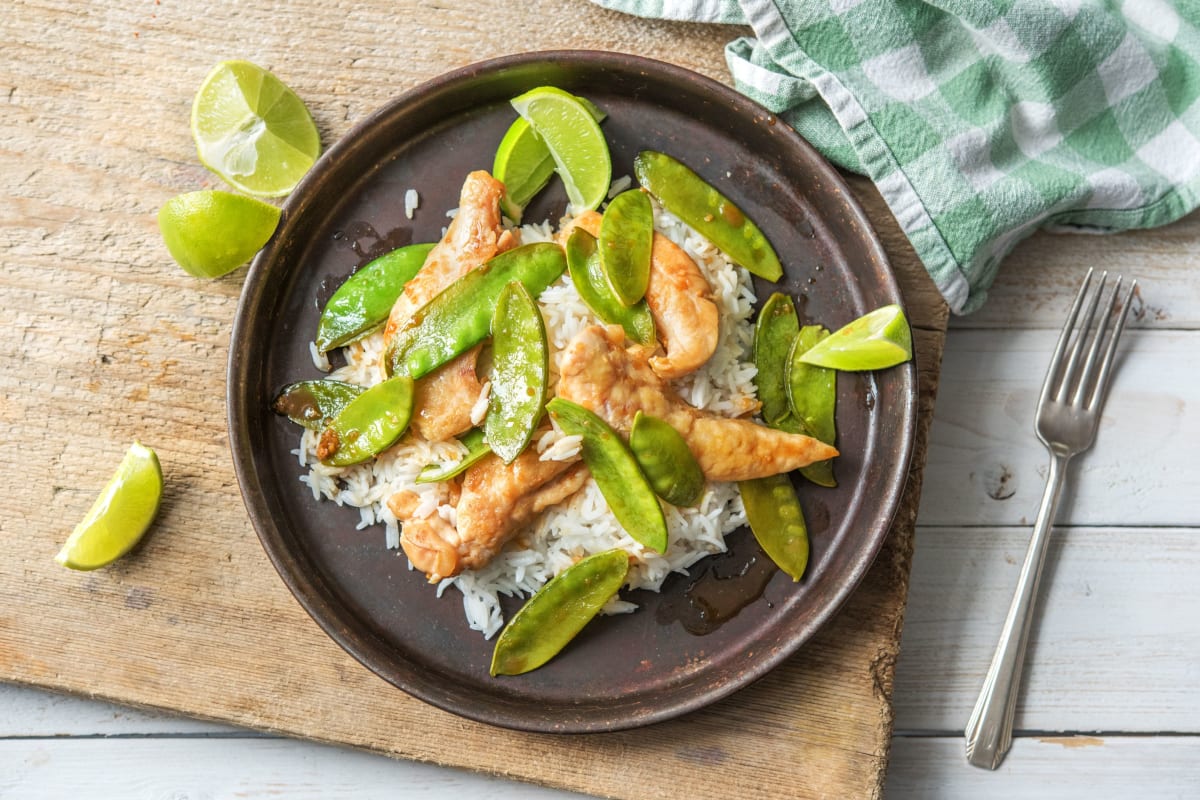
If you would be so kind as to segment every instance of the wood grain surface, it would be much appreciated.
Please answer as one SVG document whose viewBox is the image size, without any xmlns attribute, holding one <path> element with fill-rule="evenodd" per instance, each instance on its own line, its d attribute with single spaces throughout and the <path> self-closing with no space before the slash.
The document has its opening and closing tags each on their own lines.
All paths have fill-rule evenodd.
<svg viewBox="0 0 1200 800">
<path fill-rule="evenodd" d="M 868 577 L 835 621 L 788 663 L 755 685 L 703 712 L 641 731 L 581 737 L 518 734 L 470 723 L 411 699 L 368 672 L 324 636 L 289 595 L 260 548 L 240 501 L 227 446 L 223 397 L 228 338 L 244 270 L 213 282 L 190 279 L 171 263 L 158 238 L 153 215 L 170 195 L 220 184 L 197 163 L 186 125 L 192 94 L 213 62 L 244 57 L 273 70 L 308 102 L 327 146 L 390 97 L 448 69 L 504 53 L 566 47 L 620 50 L 668 60 L 724 80 L 723 46 L 739 29 L 647 22 L 598 9 L 579 0 L 540 0 L 501 8 L 468 2 L 365 3 L 96 3 L 84 7 L 64 2 L 16 2 L 0 20 L 0 301 L 11 315 L 0 336 L 0 425 L 21 476 L 0 499 L 0 680 L 24 683 L 276 732 L 615 797 L 738 796 L 873 797 L 880 793 L 892 725 L 892 680 L 903 614 L 924 448 L 946 323 L 945 308 L 873 189 L 854 183 L 896 267 L 914 326 L 921 373 L 921 424 L 913 474 L 893 533 Z M 58 568 L 50 559 L 133 438 L 157 448 L 167 477 L 163 507 L 152 534 L 132 555 L 106 570 L 83 575 Z"/>
</svg>

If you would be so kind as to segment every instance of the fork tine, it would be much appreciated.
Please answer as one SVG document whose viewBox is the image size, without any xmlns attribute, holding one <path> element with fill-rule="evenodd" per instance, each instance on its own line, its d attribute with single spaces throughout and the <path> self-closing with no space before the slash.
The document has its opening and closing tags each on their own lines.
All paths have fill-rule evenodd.
<svg viewBox="0 0 1200 800">
<path fill-rule="evenodd" d="M 1119 311 L 1092 395 L 1086 406 L 1087 410 L 1098 409 L 1103 405 L 1106 395 L 1115 357 L 1116 348 L 1127 318 L 1133 296 L 1137 287 L 1137 281 L 1133 280 L 1126 294 L 1122 307 Z"/>
<path fill-rule="evenodd" d="M 1065 402 L 1078 375 L 1079 359 L 1092 324 L 1099 299 L 1102 293 L 1107 276 L 1107 272 L 1103 272 L 1098 286 L 1089 303 L 1086 315 L 1072 344 L 1068 362 L 1063 372 L 1056 396 L 1057 402 Z"/>
<path fill-rule="evenodd" d="M 1071 405 L 1082 406 L 1084 398 L 1092 394 L 1092 388 L 1095 384 L 1096 374 L 1094 370 L 1097 357 L 1109 326 L 1110 319 L 1116 306 L 1122 282 L 1122 277 L 1118 276 L 1103 311 L 1099 313 L 1099 324 L 1093 337 L 1082 370 L 1077 387 L 1071 400 Z"/>
<path fill-rule="evenodd" d="M 1092 277 L 1094 270 L 1089 268 L 1075 299 L 1065 322 L 1050 363 L 1039 401 L 1039 406 L 1044 405 L 1054 388 L 1058 385 L 1059 375 L 1063 365 L 1063 358 L 1069 338 Z"/>
</svg>

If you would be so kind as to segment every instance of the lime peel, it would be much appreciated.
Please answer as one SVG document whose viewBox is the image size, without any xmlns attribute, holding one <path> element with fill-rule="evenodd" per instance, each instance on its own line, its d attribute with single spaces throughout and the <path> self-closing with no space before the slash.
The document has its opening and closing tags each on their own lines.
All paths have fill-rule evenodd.
<svg viewBox="0 0 1200 800">
<path fill-rule="evenodd" d="M 845 325 L 800 355 L 799 361 L 843 371 L 865 371 L 888 368 L 909 361 L 912 357 L 911 328 L 900 305 L 892 304 L 872 311 Z"/>
<path fill-rule="evenodd" d="M 81 522 L 77 525 L 55 558 L 56 563 L 75 570 L 92 570 L 108 565 L 128 552 L 142 539 L 157 514 L 162 498 L 163 476 L 157 455 L 153 450 L 135 441 L 127 451 L 116 471 Z"/>
<path fill-rule="evenodd" d="M 166 202 L 158 213 L 158 225 L 165 244 L 175 261 L 187 272 L 195 277 L 214 278 L 222 276 L 250 260 L 269 240 L 277 227 L 281 211 L 276 207 L 257 199 L 222 191 L 204 190 L 177 195 Z"/>
</svg>

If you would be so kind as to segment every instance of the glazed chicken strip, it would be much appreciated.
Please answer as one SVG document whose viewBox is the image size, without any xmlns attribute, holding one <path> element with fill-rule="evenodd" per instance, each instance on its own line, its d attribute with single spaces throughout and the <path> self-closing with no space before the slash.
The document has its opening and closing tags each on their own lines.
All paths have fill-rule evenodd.
<svg viewBox="0 0 1200 800">
<path fill-rule="evenodd" d="M 717 347 L 719 330 L 719 311 L 712 297 L 712 290 L 699 268 L 683 249 L 657 231 L 653 236 L 650 272 L 645 298 L 666 355 L 650 357 L 649 366 L 664 380 L 673 380 L 695 371 L 711 357 Z M 602 219 L 601 213 L 590 211 L 577 216 L 562 232 L 560 242 L 565 242 L 574 227 L 580 227 L 598 238 Z"/>
<path fill-rule="evenodd" d="M 529 522 L 545 509 L 564 500 L 583 486 L 589 475 L 582 463 L 540 460 L 535 449 L 529 448 L 508 465 L 494 455 L 488 455 L 465 473 L 456 510 L 456 527 L 436 514 L 423 518 L 411 518 L 413 493 L 399 492 L 389 500 L 389 506 L 402 523 L 401 545 L 414 567 L 426 573 L 430 583 L 456 575 L 463 570 L 483 567 Z"/>
<path fill-rule="evenodd" d="M 720 417 L 691 407 L 681 400 L 649 366 L 646 348 L 624 348 L 624 333 L 619 326 L 591 326 L 579 332 L 562 354 L 557 394 L 591 410 L 627 436 L 637 411 L 663 419 L 682 434 L 708 480 L 741 481 L 787 472 L 838 455 L 838 450 L 811 437 L 771 429 L 746 420 Z"/>
<path fill-rule="evenodd" d="M 505 191 L 503 184 L 484 171 L 475 171 L 468 175 L 461 190 L 458 211 L 442 240 L 431 250 L 422 268 L 409 282 L 393 307 L 385 328 L 385 339 L 389 344 L 393 336 L 412 316 L 414 312 L 451 284 L 495 255 L 516 245 L 516 238 L 502 227 L 499 202 Z M 471 429 L 470 412 L 482 389 L 476 375 L 476 361 L 480 352 L 477 346 L 434 371 L 416 384 L 412 425 L 416 432 L 428 441 L 442 441 Z"/>
</svg>

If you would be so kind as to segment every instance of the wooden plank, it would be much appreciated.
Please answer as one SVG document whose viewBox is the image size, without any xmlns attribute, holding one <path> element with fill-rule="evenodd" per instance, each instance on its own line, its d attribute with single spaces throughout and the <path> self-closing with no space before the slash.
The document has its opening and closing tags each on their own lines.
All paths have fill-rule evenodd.
<svg viewBox="0 0 1200 800">
<path fill-rule="evenodd" d="M 616 796 L 656 797 L 738 791 L 745 797 L 774 797 L 782 785 L 802 796 L 877 796 L 891 730 L 891 681 L 906 587 L 923 443 L 897 529 L 862 588 L 801 656 L 727 703 L 653 730 L 583 738 L 528 736 L 470 724 L 407 697 L 366 671 L 324 636 L 283 587 L 261 551 L 238 497 L 227 450 L 223 399 L 227 336 L 244 273 L 209 282 L 187 278 L 169 261 L 159 241 L 153 214 L 174 193 L 219 184 L 196 163 L 186 123 L 192 92 L 213 63 L 236 54 L 272 68 L 308 102 L 327 144 L 395 94 L 448 69 L 512 51 L 572 47 L 612 48 L 663 58 L 727 79 L 721 50 L 738 29 L 647 22 L 582 3 L 542 0 L 499 8 L 458 0 L 360 3 L 345 13 L 312 0 L 288 4 L 200 2 L 136 7 L 108 0 L 79 15 L 67 0 L 39 0 L 18 5 L 0 18 L 4 55 L 0 172 L 10 188 L 0 200 L 0 300 L 13 316 L 0 335 L 0 429 L 24 466 L 26 479 L 0 499 L 0 519 L 21 521 L 0 537 L 0 678 L 201 717 Z M 131 558 L 100 572 L 79 576 L 56 567 L 49 556 L 134 437 L 157 447 L 168 477 L 163 508 L 153 533 Z M 930 417 L 946 312 L 894 224 L 879 218 L 915 323 L 921 362 L 923 423 Z M 797 783 L 792 763 L 822 763 Z M 228 29 L 239 30 L 243 50 L 228 52 Z"/>
<path fill-rule="evenodd" d="M 542 788 L 462 771 L 411 762 L 399 762 L 370 754 L 324 745 L 267 738 L 103 739 L 80 740 L 0 740 L 0 796 L 14 800 L 59 797 L 86 797 L 92 800 L 137 800 L 155 798 L 238 798 L 250 800 L 286 797 L 295 800 L 323 800 L 389 798 L 396 800 L 435 800 L 450 797 L 486 797 L 498 800 L 565 800 L 584 797 L 576 793 Z"/>
<path fill-rule="evenodd" d="M 1196 654 L 1200 652 L 1200 594 L 1194 589 L 1200 568 L 1200 528 L 1068 528 L 1056 530 L 1052 539 L 1016 717 L 1017 730 L 1042 730 L 1200 733 L 1200 674 Z M 1029 540 L 1029 530 L 984 528 L 960 529 L 919 527 L 910 596 L 897 675 L 896 707 L 898 731 L 961 731 L 971 711 L 994 648 Z"/>
<path fill-rule="evenodd" d="M 10 738 L 87 736 L 124 736 L 246 734 L 243 729 L 199 721 L 171 713 L 134 708 L 11 684 L 0 684 L 0 739 Z"/>
<path fill-rule="evenodd" d="M 1058 336 L 1054 330 L 996 330 L 953 331 L 947 344 L 939 400 L 931 436 L 927 481 L 938 489 L 923 495 L 920 514 L 923 525 L 1030 525 L 1035 518 L 1043 490 L 1048 457 L 1033 433 L 1036 405 L 1044 375 L 1042 364 L 1047 366 Z M 1194 443 L 1200 440 L 1200 418 L 1189 410 L 1200 406 L 1200 332 L 1135 330 L 1124 335 L 1120 359 L 1095 447 L 1071 464 L 1068 488 L 1058 518 L 1076 525 L 1114 525 L 1135 519 L 1139 525 L 1195 525 L 1197 518 L 1195 497 L 1200 496 L 1200 470 L 1196 469 Z"/>
<path fill-rule="evenodd" d="M 431 800 L 453 796 L 548 800 L 568 800 L 582 795 L 503 781 L 470 773 L 409 762 L 397 762 L 372 755 L 317 744 L 267 739 L 126 739 L 56 740 L 0 740 L 0 795 L 7 798 L 86 797 L 98 800 L 169 797 L 314 798 L 325 800 Z M 959 737 L 896 738 L 886 792 L 888 800 L 955 800 L 966 797 L 982 800 L 1093 800 L 1097 797 L 1191 798 L 1200 782 L 1200 737 L 1079 737 L 1018 738 L 1006 763 L 994 773 L 967 766 Z"/>
<path fill-rule="evenodd" d="M 1017 739 L 1006 761 L 995 773 L 970 766 L 964 761 L 961 738 L 898 738 L 894 745 L 892 767 L 885 792 L 888 800 L 1013 800 L 1095 800 L 1099 798 L 1194 798 L 1200 782 L 1200 737 L 1162 737 L 1082 736 Z"/>
<path fill-rule="evenodd" d="M 1137 279 L 1140 288 L 1132 310 L 1131 326 L 1154 329 L 1195 329 L 1200 326 L 1200 284 L 1191 255 L 1200 241 L 1200 214 L 1193 214 L 1167 227 L 1109 235 L 1087 235 L 1040 232 L 1020 244 L 1004 262 L 984 307 L 974 314 L 956 319 L 953 327 L 963 329 L 985 327 L 1003 328 L 1060 327 L 1069 310 L 1070 304 L 1088 267 Z"/>
</svg>

